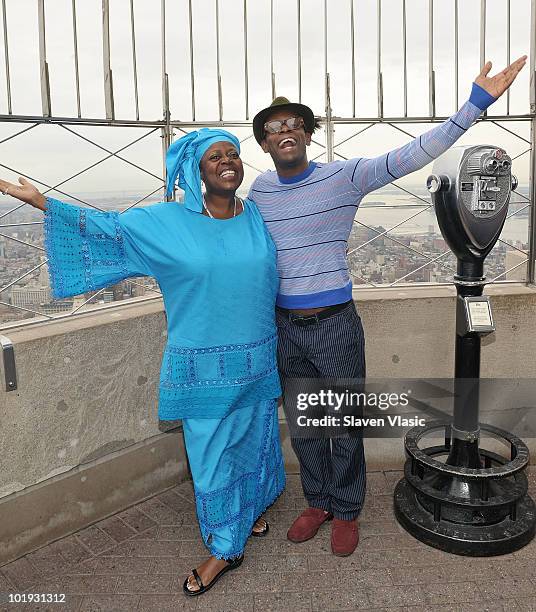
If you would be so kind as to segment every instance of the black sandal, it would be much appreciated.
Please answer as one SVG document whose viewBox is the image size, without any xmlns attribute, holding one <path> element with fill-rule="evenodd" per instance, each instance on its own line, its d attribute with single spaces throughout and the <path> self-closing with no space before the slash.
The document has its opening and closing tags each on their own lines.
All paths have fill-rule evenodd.
<svg viewBox="0 0 536 612">
<path fill-rule="evenodd" d="M 208 585 L 204 585 L 200 576 L 195 568 L 191 571 L 200 589 L 193 591 L 188 588 L 189 577 L 187 577 L 183 585 L 183 590 L 186 595 L 191 596 L 196 596 L 206 592 L 228 571 L 238 568 L 242 564 L 244 556 L 241 556 L 228 561 L 228 565 L 223 568 L 212 580 Z"/>
<path fill-rule="evenodd" d="M 265 523 L 265 528 L 261 531 L 256 531 L 252 529 L 251 536 L 256 537 L 264 537 L 268 534 L 269 530 L 269 526 L 268 522 L 264 519 L 262 519 Z"/>
</svg>

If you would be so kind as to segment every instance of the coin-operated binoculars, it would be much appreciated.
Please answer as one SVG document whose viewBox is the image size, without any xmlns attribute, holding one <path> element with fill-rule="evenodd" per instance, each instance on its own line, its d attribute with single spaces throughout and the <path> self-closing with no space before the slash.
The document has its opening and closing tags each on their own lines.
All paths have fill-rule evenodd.
<svg viewBox="0 0 536 612">
<path fill-rule="evenodd" d="M 457 258 L 457 273 L 453 279 L 457 289 L 454 399 L 453 421 L 435 421 L 409 431 L 405 438 L 406 460 L 403 479 L 396 485 L 394 502 L 397 519 L 406 530 L 423 542 L 452 553 L 475 556 L 504 554 L 520 548 L 534 537 L 536 526 L 536 506 L 527 493 L 527 479 L 524 472 L 529 460 L 528 448 L 520 439 L 503 430 L 479 423 L 479 385 L 481 337 L 495 331 L 489 299 L 482 295 L 485 282 L 483 270 L 484 260 L 498 239 L 506 218 L 511 191 L 517 187 L 517 179 L 511 175 L 511 158 L 499 147 L 483 145 L 452 148 L 434 162 L 433 173 L 427 180 L 443 237 Z M 480 447 L 480 430 L 510 445 L 510 457 L 506 458 Z M 445 444 L 421 449 L 418 442 L 425 436 L 444 430 Z"/>
</svg>

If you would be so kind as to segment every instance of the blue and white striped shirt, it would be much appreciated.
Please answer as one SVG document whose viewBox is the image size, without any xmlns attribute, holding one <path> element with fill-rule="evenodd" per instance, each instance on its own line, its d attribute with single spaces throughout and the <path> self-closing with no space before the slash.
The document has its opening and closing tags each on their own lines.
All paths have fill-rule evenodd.
<svg viewBox="0 0 536 612">
<path fill-rule="evenodd" d="M 470 98 L 455 115 L 407 144 L 375 158 L 357 158 L 326 163 L 311 162 L 304 172 L 287 180 L 273 171 L 264 172 L 253 183 L 248 197 L 256 202 L 277 248 L 280 283 L 277 305 L 291 309 L 312 308 L 342 303 L 352 298 L 352 287 L 346 257 L 347 243 L 359 204 L 365 195 L 399 178 L 423 167 L 443 153 L 458 140 L 495 98 L 474 83 Z"/>
</svg>

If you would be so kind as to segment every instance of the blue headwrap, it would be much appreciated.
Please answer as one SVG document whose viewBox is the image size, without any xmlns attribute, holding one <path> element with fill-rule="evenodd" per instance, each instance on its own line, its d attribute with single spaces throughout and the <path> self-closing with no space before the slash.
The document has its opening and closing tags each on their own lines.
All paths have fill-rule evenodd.
<svg viewBox="0 0 536 612">
<path fill-rule="evenodd" d="M 210 146 L 218 142 L 227 141 L 233 144 L 240 154 L 240 144 L 238 138 L 229 132 L 219 129 L 202 128 L 189 133 L 172 143 L 167 152 L 166 157 L 167 179 L 166 194 L 171 196 L 177 177 L 180 186 L 185 192 L 184 205 L 189 209 L 196 212 L 201 212 L 203 207 L 202 200 L 200 168 L 199 167 L 201 159 Z"/>
</svg>

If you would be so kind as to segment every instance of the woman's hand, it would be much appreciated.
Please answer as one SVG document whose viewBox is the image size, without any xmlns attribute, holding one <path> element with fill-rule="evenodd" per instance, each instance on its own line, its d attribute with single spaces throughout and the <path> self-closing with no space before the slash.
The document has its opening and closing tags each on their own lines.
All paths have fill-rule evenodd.
<svg viewBox="0 0 536 612">
<path fill-rule="evenodd" d="M 524 66 L 528 57 L 524 55 L 512 63 L 499 73 L 492 77 L 487 76 L 493 66 L 490 60 L 483 67 L 480 73 L 475 79 L 475 83 L 487 91 L 491 95 L 496 98 L 500 97 L 508 88 L 515 79 L 517 75 Z"/>
<path fill-rule="evenodd" d="M 27 203 L 43 211 L 46 211 L 46 199 L 44 195 L 38 191 L 36 187 L 28 181 L 22 177 L 19 177 L 20 186 L 0 179 L 0 190 L 4 195 L 8 195 Z"/>
</svg>

